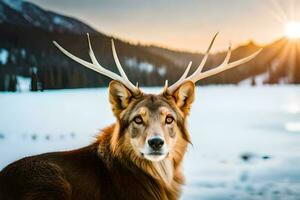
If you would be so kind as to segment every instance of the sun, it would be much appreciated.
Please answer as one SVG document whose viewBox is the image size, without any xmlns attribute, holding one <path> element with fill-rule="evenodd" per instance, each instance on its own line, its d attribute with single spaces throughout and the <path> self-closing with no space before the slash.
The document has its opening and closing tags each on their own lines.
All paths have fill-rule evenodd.
<svg viewBox="0 0 300 200">
<path fill-rule="evenodd" d="M 300 39 L 300 22 L 294 21 L 292 21 L 285 24 L 285 34 L 288 38 L 295 39 Z"/>
</svg>

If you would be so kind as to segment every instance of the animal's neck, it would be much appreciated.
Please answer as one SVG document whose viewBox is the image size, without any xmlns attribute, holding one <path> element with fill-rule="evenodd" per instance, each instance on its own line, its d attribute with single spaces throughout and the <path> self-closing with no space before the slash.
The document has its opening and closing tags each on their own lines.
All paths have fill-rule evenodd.
<svg viewBox="0 0 300 200">
<path fill-rule="evenodd" d="M 170 187 L 172 182 L 173 182 L 174 176 L 174 164 L 172 160 L 168 158 L 165 159 L 159 162 L 152 162 L 149 164 L 149 168 L 148 173 L 153 177 L 161 181 L 168 187 Z"/>
<path fill-rule="evenodd" d="M 156 190 L 154 191 L 150 192 L 154 194 L 160 193 L 162 199 L 166 199 L 162 197 L 165 197 L 168 199 L 178 199 L 179 197 L 181 185 L 183 184 L 184 180 L 183 176 L 181 172 L 180 163 L 176 162 L 171 157 L 167 158 L 162 161 L 158 162 L 151 162 L 147 160 L 141 158 L 137 156 L 134 152 L 127 149 L 122 148 L 122 144 L 117 145 L 113 149 L 111 140 L 115 140 L 114 132 L 118 130 L 118 126 L 114 125 L 103 130 L 103 133 L 99 136 L 98 140 L 99 144 L 99 153 L 105 161 L 109 167 L 113 167 L 113 166 L 116 161 L 122 165 L 122 167 L 128 168 L 128 171 L 132 171 L 132 176 L 141 176 L 141 173 L 135 173 L 138 168 L 143 174 L 143 184 L 147 184 L 146 188 Z M 137 177 L 135 178 L 139 179 L 142 177 Z"/>
</svg>

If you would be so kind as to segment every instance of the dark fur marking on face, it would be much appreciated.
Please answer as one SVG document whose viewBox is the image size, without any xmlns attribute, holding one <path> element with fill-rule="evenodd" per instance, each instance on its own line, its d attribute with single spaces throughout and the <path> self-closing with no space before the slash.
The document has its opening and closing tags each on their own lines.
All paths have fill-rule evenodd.
<svg viewBox="0 0 300 200">
<path fill-rule="evenodd" d="M 149 98 L 144 100 L 141 104 L 141 106 L 147 107 L 151 113 L 151 111 L 154 111 L 158 110 L 159 107 L 161 107 L 163 102 L 160 99 L 153 95 L 149 95 Z"/>
<path fill-rule="evenodd" d="M 172 127 L 170 128 L 169 129 L 169 133 L 170 137 L 174 138 L 176 134 L 173 127 Z"/>
<path fill-rule="evenodd" d="M 120 126 L 119 137 L 120 139 L 124 134 L 126 129 L 129 127 L 130 123 L 129 118 L 130 114 L 134 109 L 138 103 L 139 103 L 141 98 L 143 98 L 143 96 L 139 96 L 139 98 L 133 98 L 127 109 L 126 108 L 125 113 L 118 118 Z"/>
<path fill-rule="evenodd" d="M 120 119 L 120 136 L 121 138 L 121 133 L 122 133 L 127 129 L 129 125 L 129 121 L 122 119 Z"/>
<path fill-rule="evenodd" d="M 131 138 L 135 138 L 140 134 L 139 131 L 139 130 L 141 130 L 136 127 L 132 127 L 131 132 Z"/>
<path fill-rule="evenodd" d="M 151 94 L 150 99 L 153 103 L 155 101 L 155 97 L 156 96 L 152 95 Z"/>
<path fill-rule="evenodd" d="M 141 107 L 147 107 L 151 113 L 151 111 L 153 112 L 157 111 L 160 107 L 164 106 L 175 112 L 176 118 L 176 123 L 179 129 L 181 130 L 183 139 L 190 143 L 189 136 L 184 124 L 185 124 L 185 119 L 180 112 L 176 106 L 175 102 L 172 101 L 172 98 L 167 98 L 166 96 L 162 95 L 157 96 L 155 95 L 148 95 L 146 94 L 137 99 L 132 99 L 132 101 L 122 116 L 119 120 L 120 124 L 120 132 L 119 137 L 122 137 L 128 128 L 130 124 L 130 115 L 137 109 Z M 174 138 L 176 134 L 176 133 L 173 129 L 173 131 L 168 130 L 171 138 L 174 133 Z M 131 137 L 133 137 L 132 134 Z"/>
</svg>

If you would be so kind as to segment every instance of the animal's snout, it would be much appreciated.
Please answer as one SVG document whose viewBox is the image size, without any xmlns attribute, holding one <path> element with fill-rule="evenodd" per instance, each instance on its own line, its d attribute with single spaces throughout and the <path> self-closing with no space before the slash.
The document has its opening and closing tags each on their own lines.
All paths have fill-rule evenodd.
<svg viewBox="0 0 300 200">
<path fill-rule="evenodd" d="M 149 146 L 154 150 L 160 150 L 161 148 L 164 144 L 164 140 L 160 137 L 154 137 L 148 140 L 148 142 Z"/>
</svg>

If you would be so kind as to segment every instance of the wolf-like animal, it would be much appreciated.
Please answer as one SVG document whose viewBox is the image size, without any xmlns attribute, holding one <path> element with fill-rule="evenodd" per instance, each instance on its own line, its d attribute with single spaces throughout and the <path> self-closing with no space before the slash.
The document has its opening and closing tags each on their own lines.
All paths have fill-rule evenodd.
<svg viewBox="0 0 300 200">
<path fill-rule="evenodd" d="M 192 75 L 187 76 L 191 65 L 191 61 L 182 76 L 176 83 L 169 87 L 167 81 L 163 91 L 159 94 L 146 94 L 138 87 L 133 85 L 128 79 L 120 64 L 112 41 L 113 55 L 121 75 L 119 75 L 107 70 L 100 65 L 96 59 L 92 49 L 89 37 L 88 39 L 92 63 L 83 60 L 71 54 L 55 42 L 54 44 L 65 54 L 74 60 L 89 68 L 113 79 L 109 86 L 109 99 L 116 122 L 112 125 L 103 129 L 94 143 L 83 148 L 71 151 L 48 153 L 24 158 L 9 165 L 0 172 L 0 200 L 12 200 L 16 199 L 33 200 L 41 199 L 46 200 L 136 200 L 174 200 L 179 199 L 184 181 L 182 170 L 182 162 L 190 140 L 190 136 L 187 127 L 187 119 L 195 94 L 195 83 L 199 80 L 244 63 L 248 61 L 258 54 L 257 52 L 243 59 L 229 63 L 231 48 L 221 66 L 205 72 L 201 72 L 207 58 L 209 51 L 216 36 L 215 35 L 200 65 Z"/>
</svg>

